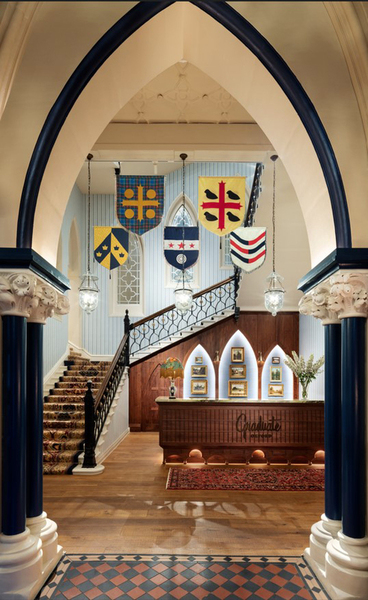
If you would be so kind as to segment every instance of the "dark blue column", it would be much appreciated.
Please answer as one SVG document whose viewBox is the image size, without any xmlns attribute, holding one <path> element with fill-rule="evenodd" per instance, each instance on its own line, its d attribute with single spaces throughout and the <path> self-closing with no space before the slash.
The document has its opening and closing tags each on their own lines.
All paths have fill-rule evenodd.
<svg viewBox="0 0 368 600">
<path fill-rule="evenodd" d="M 25 392 L 26 378 L 26 321 L 24 317 L 18 316 L 3 316 L 2 371 L 2 427 L 3 431 L 2 442 L 2 532 L 6 535 L 14 535 L 24 532 L 26 525 L 26 482 L 25 471 L 26 449 L 26 408 L 25 404 L 26 396 Z"/>
<path fill-rule="evenodd" d="M 342 533 L 352 538 L 363 538 L 366 534 L 366 474 L 365 421 L 366 359 L 366 319 L 361 317 L 349 317 L 342 320 L 342 485 Z"/>
<path fill-rule="evenodd" d="M 26 512 L 27 518 L 32 518 L 41 515 L 43 511 L 43 324 L 34 322 L 28 322 L 27 327 L 27 406 L 26 410 L 27 420 L 27 447 L 26 470 L 27 493 L 26 496 Z"/>
<path fill-rule="evenodd" d="M 341 462 L 341 345 L 341 323 L 336 324 L 328 324 L 324 325 L 325 346 L 325 407 L 324 412 L 325 416 L 324 420 L 325 444 L 325 514 L 329 519 L 339 521 L 342 517 L 342 501 L 341 497 L 342 489 Z"/>
</svg>

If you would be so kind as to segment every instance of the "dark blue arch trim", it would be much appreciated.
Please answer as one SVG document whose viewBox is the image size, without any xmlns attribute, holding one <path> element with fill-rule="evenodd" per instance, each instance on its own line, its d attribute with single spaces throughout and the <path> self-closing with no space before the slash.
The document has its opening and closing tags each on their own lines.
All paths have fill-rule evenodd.
<svg viewBox="0 0 368 600">
<path fill-rule="evenodd" d="M 349 215 L 341 174 L 329 139 L 313 105 L 300 83 L 282 58 L 263 36 L 247 21 L 229 5 L 223 2 L 209 2 L 205 0 L 192 0 L 192 3 L 210 15 L 246 45 L 267 69 L 278 83 L 294 107 L 308 133 L 314 147 L 323 171 L 330 198 L 334 220 L 337 248 L 351 248 L 351 235 Z M 35 146 L 25 179 L 18 216 L 17 247 L 30 248 L 32 244 L 34 217 L 40 185 L 51 152 L 61 128 L 79 95 L 93 76 L 109 56 L 131 35 L 154 16 L 174 2 L 174 0 L 161 0 L 157 2 L 140 2 L 106 32 L 84 58 L 67 82 L 48 115 Z"/>
</svg>

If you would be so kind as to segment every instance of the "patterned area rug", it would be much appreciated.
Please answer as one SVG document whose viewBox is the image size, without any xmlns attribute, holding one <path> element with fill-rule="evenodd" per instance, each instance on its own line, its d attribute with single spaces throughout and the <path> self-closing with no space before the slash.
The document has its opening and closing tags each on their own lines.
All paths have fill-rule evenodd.
<svg viewBox="0 0 368 600">
<path fill-rule="evenodd" d="M 306 468 L 263 469 L 247 468 L 170 468 L 167 481 L 166 489 L 173 490 L 221 490 L 276 491 L 324 491 L 324 469 Z"/>
<path fill-rule="evenodd" d="M 304 560 L 299 557 L 200 556 L 114 555 L 70 555 L 63 558 L 50 580 L 38 596 L 40 600 L 176 600 L 330 600 Z"/>
</svg>

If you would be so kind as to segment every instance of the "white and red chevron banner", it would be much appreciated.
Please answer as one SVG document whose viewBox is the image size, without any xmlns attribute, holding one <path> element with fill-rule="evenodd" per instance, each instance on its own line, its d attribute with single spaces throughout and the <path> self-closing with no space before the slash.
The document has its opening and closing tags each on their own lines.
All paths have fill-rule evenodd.
<svg viewBox="0 0 368 600">
<path fill-rule="evenodd" d="M 230 255 L 233 263 L 248 273 L 257 269 L 264 263 L 266 255 L 266 227 L 240 227 L 229 233 L 230 243 Z"/>
</svg>

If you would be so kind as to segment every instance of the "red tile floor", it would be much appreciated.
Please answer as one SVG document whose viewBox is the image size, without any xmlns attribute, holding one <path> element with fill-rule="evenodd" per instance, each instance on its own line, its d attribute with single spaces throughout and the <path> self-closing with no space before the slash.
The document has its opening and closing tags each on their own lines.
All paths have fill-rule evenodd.
<svg viewBox="0 0 368 600">
<path fill-rule="evenodd" d="M 328 596 L 323 590 L 308 566 L 301 557 L 195 556 L 118 555 L 65 555 L 48 582 L 38 596 L 39 600 L 115 600 L 119 599 L 126 600 L 329 600 Z"/>
</svg>

